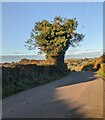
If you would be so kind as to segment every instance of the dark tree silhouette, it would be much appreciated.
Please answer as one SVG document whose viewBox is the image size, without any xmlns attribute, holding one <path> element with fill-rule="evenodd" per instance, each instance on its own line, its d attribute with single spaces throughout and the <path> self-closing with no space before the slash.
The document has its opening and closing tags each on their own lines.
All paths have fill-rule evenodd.
<svg viewBox="0 0 105 120">
<path fill-rule="evenodd" d="M 46 20 L 43 20 L 35 23 L 34 28 L 32 30 L 30 37 L 30 39 L 25 42 L 27 44 L 24 46 L 28 46 L 28 48 L 29 50 L 34 49 L 37 47 L 40 49 L 40 53 L 45 53 L 46 55 L 46 59 L 54 62 L 58 62 L 59 61 L 64 62 L 64 57 L 66 50 L 70 47 L 74 47 L 78 46 L 81 41 L 83 40 L 84 36 L 83 34 L 80 34 L 76 32 L 77 27 L 78 25 L 78 21 L 77 23 L 76 18 L 73 19 L 63 18 L 59 16 L 57 17 L 55 17 L 53 21 L 50 22 Z"/>
</svg>

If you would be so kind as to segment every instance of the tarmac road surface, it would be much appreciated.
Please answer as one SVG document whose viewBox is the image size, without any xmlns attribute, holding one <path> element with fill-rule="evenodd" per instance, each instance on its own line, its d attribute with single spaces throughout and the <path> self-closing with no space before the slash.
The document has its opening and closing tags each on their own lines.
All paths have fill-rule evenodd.
<svg viewBox="0 0 105 120">
<path fill-rule="evenodd" d="M 15 95 L 5 98 L 2 102 L 2 106 L 3 118 L 103 118 L 103 81 L 97 74 L 92 72 L 87 71 L 85 72 L 73 72 L 61 79 L 38 87 L 27 90 L 24 91 Z"/>
</svg>

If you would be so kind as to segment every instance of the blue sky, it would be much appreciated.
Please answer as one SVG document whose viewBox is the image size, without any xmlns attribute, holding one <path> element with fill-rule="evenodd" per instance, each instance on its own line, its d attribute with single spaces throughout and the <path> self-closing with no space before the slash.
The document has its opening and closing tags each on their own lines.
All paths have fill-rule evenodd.
<svg viewBox="0 0 105 120">
<path fill-rule="evenodd" d="M 26 50 L 28 49 L 24 47 L 24 41 L 25 41 L 29 38 L 30 34 L 35 22 L 45 19 L 52 21 L 55 16 L 60 15 L 63 17 L 74 18 L 76 18 L 79 24 L 78 27 L 77 32 L 85 34 L 85 37 L 83 42 L 81 42 L 81 46 L 76 48 L 69 48 L 69 49 L 66 54 L 71 55 L 84 55 L 82 54 L 89 56 L 98 56 L 102 52 L 103 46 L 103 3 L 93 2 L 95 3 L 81 2 L 74 2 L 76 3 L 70 2 L 66 3 L 66 2 L 59 3 L 49 2 L 50 3 L 44 2 L 38 2 L 40 3 L 30 2 L 26 3 L 24 2 L 16 3 L 11 2 L 7 3 L 3 3 L 2 6 L 2 48 L 3 46 L 2 54 L 5 55 L 14 55 L 19 54 L 32 55 L 37 54 L 37 49 L 33 51 Z"/>
</svg>

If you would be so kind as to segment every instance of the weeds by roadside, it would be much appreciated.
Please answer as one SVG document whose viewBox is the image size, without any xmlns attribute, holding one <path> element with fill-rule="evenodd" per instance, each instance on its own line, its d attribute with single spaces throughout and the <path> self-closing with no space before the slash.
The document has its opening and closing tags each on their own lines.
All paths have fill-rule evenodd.
<svg viewBox="0 0 105 120">
<path fill-rule="evenodd" d="M 105 63 L 101 63 L 100 68 L 97 73 L 105 80 Z"/>
<path fill-rule="evenodd" d="M 2 70 L 2 75 L 3 73 L 2 82 L 2 98 L 4 98 L 11 95 L 15 94 L 27 89 L 39 86 L 56 80 L 61 78 L 69 73 L 65 64 L 53 65 L 42 65 L 30 64 L 26 64 L 22 65 L 18 64 L 19 65 L 8 66 L 4 67 L 3 65 Z"/>
</svg>

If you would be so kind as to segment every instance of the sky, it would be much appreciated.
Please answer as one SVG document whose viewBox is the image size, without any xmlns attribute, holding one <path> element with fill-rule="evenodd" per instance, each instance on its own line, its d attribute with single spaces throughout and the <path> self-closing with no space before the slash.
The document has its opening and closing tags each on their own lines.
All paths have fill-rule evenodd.
<svg viewBox="0 0 105 120">
<path fill-rule="evenodd" d="M 84 55 L 88 57 L 92 56 L 96 57 L 101 55 L 103 50 L 103 3 L 101 2 L 74 2 L 48 2 L 21 2 L 20 3 L 14 2 L 5 2 L 3 3 L 2 4 L 2 55 L 33 55 L 37 54 L 38 50 L 30 51 L 23 45 L 25 45 L 25 41 L 29 38 L 30 34 L 31 31 L 34 26 L 35 22 L 40 21 L 44 19 L 46 19 L 49 21 L 53 20 L 54 17 L 59 15 L 63 17 L 72 18 L 76 18 L 79 24 L 77 30 L 75 30 L 79 33 L 81 33 L 85 34 L 85 36 L 84 40 L 79 47 L 73 48 L 69 48 L 66 53 L 68 55 L 72 55 L 77 56 L 75 55 L 84 56 Z"/>
</svg>

